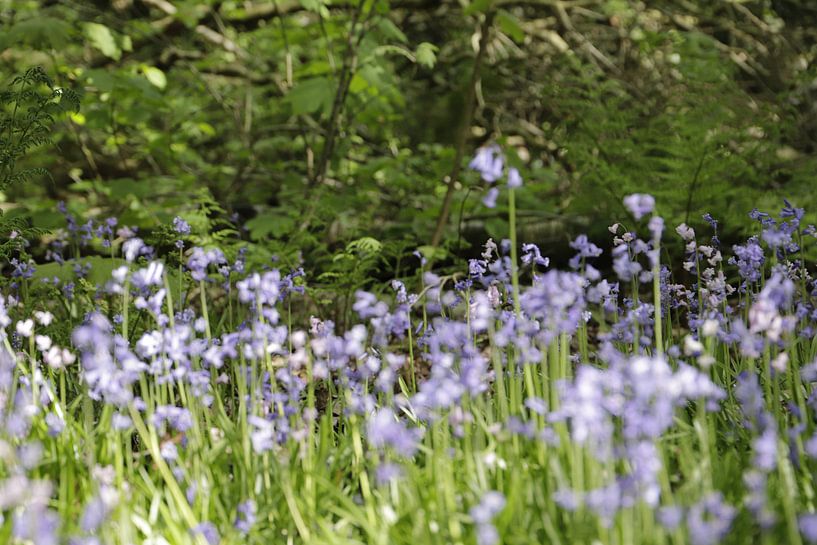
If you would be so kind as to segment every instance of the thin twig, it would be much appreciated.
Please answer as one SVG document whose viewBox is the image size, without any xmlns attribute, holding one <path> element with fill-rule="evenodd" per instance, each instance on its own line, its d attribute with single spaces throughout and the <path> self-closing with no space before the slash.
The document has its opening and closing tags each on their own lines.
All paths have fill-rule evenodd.
<svg viewBox="0 0 817 545">
<path fill-rule="evenodd" d="M 689 217 L 691 210 L 692 200 L 695 189 L 696 189 L 699 178 L 707 153 L 704 151 L 701 156 L 689 188 L 686 208 L 685 219 L 685 223 L 689 222 Z"/>
<path fill-rule="evenodd" d="M 455 156 L 450 173 L 447 180 L 447 187 L 430 246 L 435 248 L 439 245 L 445 228 L 448 222 L 453 194 L 461 169 L 461 165 L 470 128 L 474 113 L 474 106 L 476 98 L 476 90 L 479 80 L 481 68 L 488 43 L 490 31 L 493 19 L 493 12 L 489 12 L 485 17 L 480 27 L 481 35 L 477 53 L 472 71 L 465 103 L 463 119 L 455 149 Z"/>
<path fill-rule="evenodd" d="M 329 118 L 327 122 L 327 134 L 317 167 L 309 181 L 308 188 L 310 190 L 321 182 L 324 178 L 333 153 L 338 129 L 338 122 L 343 109 L 351 81 L 356 69 L 357 59 L 357 53 L 356 49 L 362 37 L 363 29 L 360 37 L 356 36 L 356 29 L 363 10 L 363 0 L 359 0 L 358 8 L 353 15 L 347 40 L 347 46 L 344 56 L 338 85 Z"/>
</svg>

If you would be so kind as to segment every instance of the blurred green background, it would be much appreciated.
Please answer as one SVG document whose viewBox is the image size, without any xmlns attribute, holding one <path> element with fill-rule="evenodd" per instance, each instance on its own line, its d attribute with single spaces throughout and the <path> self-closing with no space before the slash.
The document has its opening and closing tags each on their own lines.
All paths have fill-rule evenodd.
<svg viewBox="0 0 817 545">
<path fill-rule="evenodd" d="M 0 89 L 14 89 L 13 77 L 39 65 L 58 88 L 72 89 L 81 97 L 80 110 L 52 116 L 46 135 L 19 154 L 15 169 L 42 168 L 2 188 L 1 203 L 8 225 L 54 230 L 66 225 L 55 206 L 62 200 L 78 218 L 116 218 L 154 235 L 177 214 L 190 221 L 200 244 L 219 244 L 230 252 L 247 245 L 250 263 L 303 264 L 314 281 L 349 285 L 406 274 L 416 267 L 410 252 L 431 242 L 456 158 L 463 168 L 454 181 L 450 216 L 443 221 L 439 264 L 455 266 L 488 237 L 505 238 L 508 232 L 504 195 L 494 210 L 480 204 L 487 187 L 465 165 L 480 144 L 498 142 L 526 181 L 518 196 L 520 242 L 538 242 L 555 259 L 567 254 L 566 243 L 580 231 L 601 243 L 608 239 L 607 225 L 626 219 L 621 197 L 632 192 L 652 192 L 670 227 L 683 221 L 702 229 L 705 211 L 719 219 L 725 244 L 751 233 L 748 210 L 778 210 L 784 196 L 805 209 L 815 209 L 817 126 L 817 3 L 810 0 L 527 0 L 309 0 L 199 1 L 185 0 L 41 1 L 0 0 Z M 0 146 L 12 146 L 11 131 L 1 131 Z M 14 105 L 7 93 L 3 116 L 10 117 Z M 28 251 L 38 259 L 43 255 L 35 243 Z"/>
</svg>

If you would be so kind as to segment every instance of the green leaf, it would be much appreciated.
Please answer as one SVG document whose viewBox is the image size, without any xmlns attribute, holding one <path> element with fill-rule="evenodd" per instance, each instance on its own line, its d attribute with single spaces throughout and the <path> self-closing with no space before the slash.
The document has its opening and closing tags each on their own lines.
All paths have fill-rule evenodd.
<svg viewBox="0 0 817 545">
<path fill-rule="evenodd" d="M 260 214 L 246 223 L 246 227 L 249 231 L 251 237 L 255 240 L 261 240 L 270 236 L 274 238 L 280 238 L 292 233 L 295 226 L 295 220 L 280 209 L 272 209 L 264 213 Z"/>
<path fill-rule="evenodd" d="M 439 49 L 437 46 L 428 42 L 422 42 L 416 47 L 415 54 L 416 62 L 422 66 L 430 69 L 435 66 L 437 59 L 436 54 Z"/>
<path fill-rule="evenodd" d="M 145 76 L 149 82 L 155 86 L 160 89 L 164 89 L 167 84 L 167 79 L 165 73 L 160 69 L 155 67 L 149 66 L 143 66 L 142 71 Z"/>
<path fill-rule="evenodd" d="M 87 280 L 92 284 L 103 284 L 111 279 L 111 275 L 114 269 L 127 264 L 124 259 L 99 256 L 89 256 L 81 259 L 79 262 L 92 265 Z M 33 277 L 34 279 L 39 280 L 47 278 L 50 279 L 56 277 L 65 282 L 73 280 L 75 275 L 72 261 L 64 264 L 53 263 L 49 263 L 38 265 Z"/>
<path fill-rule="evenodd" d="M 434 260 L 434 261 L 446 258 L 448 256 L 448 252 L 443 248 L 435 247 L 428 245 L 424 245 L 417 248 L 417 249 L 424 258 Z"/>
<path fill-rule="evenodd" d="M 94 87 L 100 92 L 104 93 L 113 91 L 119 84 L 116 74 L 114 73 L 99 69 L 91 69 L 93 70 L 88 70 L 83 74 L 84 76 L 85 83 Z"/>
<path fill-rule="evenodd" d="M 516 42 L 523 42 L 525 37 L 525 32 L 521 25 L 520 21 L 512 14 L 504 9 L 497 10 L 496 21 L 501 31 L 512 38 Z"/>
<path fill-rule="evenodd" d="M 385 37 L 404 43 L 408 42 L 406 35 L 390 20 L 386 18 L 381 18 L 378 24 L 378 27 Z"/>
<path fill-rule="evenodd" d="M 3 33 L 0 37 L 0 49 L 25 44 L 38 49 L 61 49 L 70 43 L 74 30 L 68 22 L 55 18 L 43 16 L 37 16 L 30 19 L 16 23 Z"/>
<path fill-rule="evenodd" d="M 369 87 L 369 82 L 358 71 L 353 77 L 351 81 L 349 86 L 349 90 L 352 94 L 356 94 L 364 90 Z"/>
<path fill-rule="evenodd" d="M 464 10 L 465 15 L 473 15 L 479 13 L 486 13 L 492 5 L 492 0 L 473 0 Z"/>
<path fill-rule="evenodd" d="M 291 106 L 293 115 L 299 115 L 327 110 L 331 105 L 334 91 L 334 87 L 328 79 L 323 77 L 317 77 L 304 80 L 294 87 L 285 99 Z"/>
<path fill-rule="evenodd" d="M 381 242 L 371 237 L 363 237 L 349 243 L 346 248 L 347 252 L 379 253 L 382 250 L 383 246 Z"/>
<path fill-rule="evenodd" d="M 96 23 L 87 23 L 83 26 L 86 37 L 90 40 L 92 46 L 99 50 L 104 55 L 115 60 L 120 60 L 122 51 L 117 44 L 114 36 L 110 29 L 104 25 Z"/>
<path fill-rule="evenodd" d="M 321 13 L 325 9 L 324 4 L 326 3 L 322 0 L 299 0 L 300 4 L 307 10 L 317 13 Z"/>
</svg>

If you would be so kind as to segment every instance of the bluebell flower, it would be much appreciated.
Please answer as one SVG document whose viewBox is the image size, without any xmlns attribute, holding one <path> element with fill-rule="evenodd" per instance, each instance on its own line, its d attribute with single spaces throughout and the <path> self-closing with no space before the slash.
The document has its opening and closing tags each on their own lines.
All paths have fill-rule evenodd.
<svg viewBox="0 0 817 545">
<path fill-rule="evenodd" d="M 544 267 L 548 267 L 550 262 L 549 258 L 542 256 L 539 248 L 536 244 L 528 243 L 522 243 L 522 253 L 521 260 L 524 265 L 538 265 Z"/>
<path fill-rule="evenodd" d="M 499 543 L 500 536 L 496 528 L 493 524 L 478 524 L 476 529 L 477 535 L 477 545 L 495 545 Z"/>
<path fill-rule="evenodd" d="M 239 504 L 237 508 L 237 515 L 234 525 L 237 530 L 243 534 L 248 534 L 252 529 L 256 522 L 257 516 L 257 506 L 254 500 L 250 499 Z"/>
<path fill-rule="evenodd" d="M 582 257 L 599 257 L 603 252 L 603 250 L 590 241 L 586 234 L 579 234 L 574 240 L 569 243 L 570 247 L 578 251 L 579 255 Z"/>
<path fill-rule="evenodd" d="M 60 541 L 58 536 L 58 532 L 60 525 L 60 517 L 56 512 L 39 504 L 29 505 L 14 515 L 12 532 L 15 537 L 22 540 L 28 540 L 38 545 L 59 545 Z"/>
<path fill-rule="evenodd" d="M 217 545 L 221 542 L 219 533 L 217 527 L 212 522 L 206 521 L 198 524 L 195 528 L 191 529 L 191 533 L 195 535 L 198 534 L 204 537 L 209 545 Z"/>
<path fill-rule="evenodd" d="M 732 248 L 734 253 L 733 257 L 729 259 L 729 263 L 737 266 L 740 276 L 748 282 L 759 282 L 761 274 L 761 269 L 765 261 L 764 251 L 758 242 L 756 237 L 752 237 L 743 245 L 734 245 Z"/>
<path fill-rule="evenodd" d="M 687 516 L 687 527 L 692 545 L 716 545 L 726 536 L 737 513 L 735 508 L 725 503 L 721 492 L 714 492 L 705 497 L 698 503 L 689 508 Z"/>
<path fill-rule="evenodd" d="M 809 544 L 817 544 L 817 513 L 806 513 L 801 515 L 798 520 L 798 526 L 802 535 Z"/>
<path fill-rule="evenodd" d="M 491 209 L 496 207 L 496 202 L 499 195 L 499 189 L 495 187 L 491 187 L 486 193 L 482 200 L 483 205 Z"/>
<path fill-rule="evenodd" d="M 499 541 L 499 535 L 497 530 L 493 523 L 493 519 L 504 509 L 506 502 L 504 495 L 497 491 L 487 491 L 483 495 L 479 503 L 470 509 L 469 514 L 476 525 L 477 541 L 479 545 L 496 545 Z"/>
<path fill-rule="evenodd" d="M 80 521 L 80 526 L 83 531 L 91 533 L 97 531 L 102 524 L 106 521 L 110 514 L 113 506 L 106 502 L 102 497 L 97 495 L 90 500 L 86 505 Z"/>
<path fill-rule="evenodd" d="M 805 211 L 803 208 L 797 208 L 793 205 L 786 199 L 784 199 L 784 207 L 780 213 L 780 217 L 785 219 L 789 218 L 793 218 L 799 222 L 804 217 Z"/>
<path fill-rule="evenodd" d="M 49 436 L 54 437 L 60 435 L 65 428 L 65 422 L 63 418 L 54 413 L 49 413 L 45 419 L 48 430 Z"/>
<path fill-rule="evenodd" d="M 769 529 L 776 523 L 776 518 L 769 505 L 769 501 L 767 491 L 767 474 L 762 470 L 751 469 L 744 474 L 743 481 L 747 491 L 747 495 L 745 501 L 746 508 L 754 517 L 759 526 L 765 530 Z"/>
<path fill-rule="evenodd" d="M 523 181 L 519 172 L 516 168 L 512 167 L 508 171 L 508 181 L 507 183 L 509 188 L 518 188 L 523 185 Z"/>
<path fill-rule="evenodd" d="M 385 485 L 402 477 L 403 473 L 401 466 L 392 462 L 383 462 L 378 465 L 375 471 L 375 476 L 376 480 L 379 485 Z"/>
<path fill-rule="evenodd" d="M 402 456 L 409 457 L 413 456 L 419 445 L 419 440 L 422 435 L 422 430 L 418 428 L 408 428 L 402 421 L 398 420 L 393 411 L 387 408 L 378 410 L 368 418 L 366 429 L 366 436 L 369 443 L 376 448 L 389 447 Z"/>
<path fill-rule="evenodd" d="M 173 230 L 178 234 L 182 236 L 188 236 L 191 232 L 191 228 L 188 222 L 179 216 L 175 216 L 172 223 L 173 227 Z"/>
<path fill-rule="evenodd" d="M 641 264 L 636 261 L 630 259 L 629 248 L 624 244 L 616 246 L 613 250 L 613 268 L 620 280 L 628 282 L 638 275 L 642 270 Z"/>
<path fill-rule="evenodd" d="M 122 243 L 122 251 L 125 258 L 128 262 L 133 262 L 145 251 L 146 245 L 140 238 L 131 238 Z"/>
<path fill-rule="evenodd" d="M 656 512 L 656 517 L 659 522 L 667 531 L 672 532 L 676 530 L 683 521 L 684 515 L 683 509 L 677 506 L 662 506 Z"/>
<path fill-rule="evenodd" d="M 504 162 L 500 148 L 496 145 L 490 145 L 479 148 L 475 156 L 469 164 L 469 168 L 479 172 L 483 180 L 490 183 L 495 182 L 503 176 Z"/>
<path fill-rule="evenodd" d="M 644 216 L 652 213 L 655 206 L 655 201 L 654 197 L 648 194 L 632 194 L 624 197 L 624 205 L 636 219 L 639 220 Z"/>
<path fill-rule="evenodd" d="M 602 249 L 592 243 L 585 234 L 581 234 L 570 242 L 570 247 L 578 251 L 569 261 L 569 266 L 573 269 L 579 269 L 580 265 L 588 258 L 592 258 L 597 257 L 602 254 Z"/>
<path fill-rule="evenodd" d="M 557 271 L 549 271 L 543 275 L 536 277 L 533 286 L 527 289 L 522 296 L 521 306 L 526 315 L 541 322 L 543 326 L 539 335 L 547 345 L 561 333 L 573 334 L 582 322 L 582 314 L 585 307 L 584 290 L 584 279 L 577 273 Z"/>
<path fill-rule="evenodd" d="M 706 213 L 702 215 L 702 218 L 711 226 L 713 230 L 717 233 L 718 226 L 718 222 L 710 213 Z"/>
<path fill-rule="evenodd" d="M 379 301 L 374 294 L 358 289 L 355 293 L 356 300 L 352 307 L 355 312 L 357 312 L 361 319 L 366 319 L 374 317 L 383 317 L 388 311 L 388 306 L 385 302 Z"/>
<path fill-rule="evenodd" d="M 9 263 L 13 268 L 11 274 L 12 278 L 19 278 L 28 279 L 34 276 L 36 269 L 33 261 L 31 260 L 24 262 L 20 261 L 16 258 L 12 258 Z"/>
<path fill-rule="evenodd" d="M 161 428 L 164 423 L 168 423 L 174 430 L 181 432 L 188 431 L 193 425 L 191 413 L 188 409 L 171 405 L 158 405 L 153 413 L 151 421 L 156 428 Z"/>
</svg>

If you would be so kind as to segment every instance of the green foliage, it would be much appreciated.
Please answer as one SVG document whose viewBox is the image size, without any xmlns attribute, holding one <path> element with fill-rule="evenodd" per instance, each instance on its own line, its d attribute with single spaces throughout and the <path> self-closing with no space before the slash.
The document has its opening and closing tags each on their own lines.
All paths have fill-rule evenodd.
<svg viewBox="0 0 817 545">
<path fill-rule="evenodd" d="M 817 145 L 817 123 L 814 119 L 815 38 L 808 5 L 788 1 L 763 9 L 755 3 L 728 4 L 591 0 L 583 4 L 476 1 L 464 3 L 287 1 L 247 3 L 168 2 L 121 2 L 105 11 L 93 4 L 15 3 L 15 12 L 0 13 L 1 74 L 24 71 L 34 62 L 43 64 L 58 83 L 17 83 L 13 95 L 27 101 L 16 118 L 13 143 L 3 140 L 3 151 L 28 154 L 24 163 L 9 155 L 1 177 L 9 184 L 53 172 L 51 184 L 9 185 L 2 196 L 21 220 L 59 228 L 48 212 L 58 200 L 68 200 L 78 214 L 116 218 L 149 233 L 176 215 L 195 217 L 208 209 L 207 221 L 230 225 L 229 246 L 249 248 L 248 259 L 264 264 L 273 256 L 306 268 L 315 278 L 338 271 L 335 259 L 356 239 L 399 240 L 403 255 L 389 254 L 379 270 L 397 271 L 414 249 L 429 244 L 458 151 L 464 168 L 476 147 L 491 140 L 502 144 L 526 179 L 517 201 L 520 239 L 548 246 L 555 259 L 579 231 L 605 236 L 598 217 L 621 218 L 624 193 L 654 192 L 670 225 L 684 221 L 699 227 L 705 211 L 720 219 L 728 241 L 749 228 L 744 212 L 756 206 L 772 208 L 783 194 L 800 206 L 813 207 L 812 181 Z M 503 238 L 508 229 L 502 197 L 495 211 L 481 205 L 487 187 L 466 169 L 459 173 L 437 254 L 447 265 L 469 254 L 488 237 Z M 71 87 L 84 92 L 83 112 L 55 125 L 56 104 L 69 105 L 61 90 Z M 31 133 L 20 131 L 31 106 L 47 104 Z M 474 92 L 474 112 L 466 119 L 466 97 Z M 474 68 L 483 33 L 485 49 L 476 74 Z M 48 138 L 60 151 L 37 144 Z M 327 288 L 348 289 L 327 279 Z"/>
<path fill-rule="evenodd" d="M 50 143 L 52 127 L 58 115 L 67 111 L 77 112 L 79 108 L 79 96 L 70 89 L 57 87 L 41 67 L 35 67 L 14 78 L 6 89 L 0 90 L 0 192 L 12 186 L 51 177 L 47 169 L 40 167 L 18 167 L 21 160 L 34 148 Z M 14 251 L 25 245 L 27 240 L 39 238 L 44 232 L 39 226 L 31 227 L 23 215 L 10 216 L 0 211 L 0 235 L 3 241 L 0 245 L 0 258 L 5 259 Z"/>
<path fill-rule="evenodd" d="M 31 148 L 49 143 L 51 128 L 55 121 L 55 116 L 65 111 L 79 111 L 79 98 L 73 91 L 55 86 L 53 82 L 41 67 L 34 67 L 13 79 L 8 89 L 0 91 L 0 190 L 6 189 L 9 185 L 31 180 L 37 177 L 48 176 L 48 172 L 44 168 L 37 167 L 18 169 L 18 162 Z"/>
</svg>

